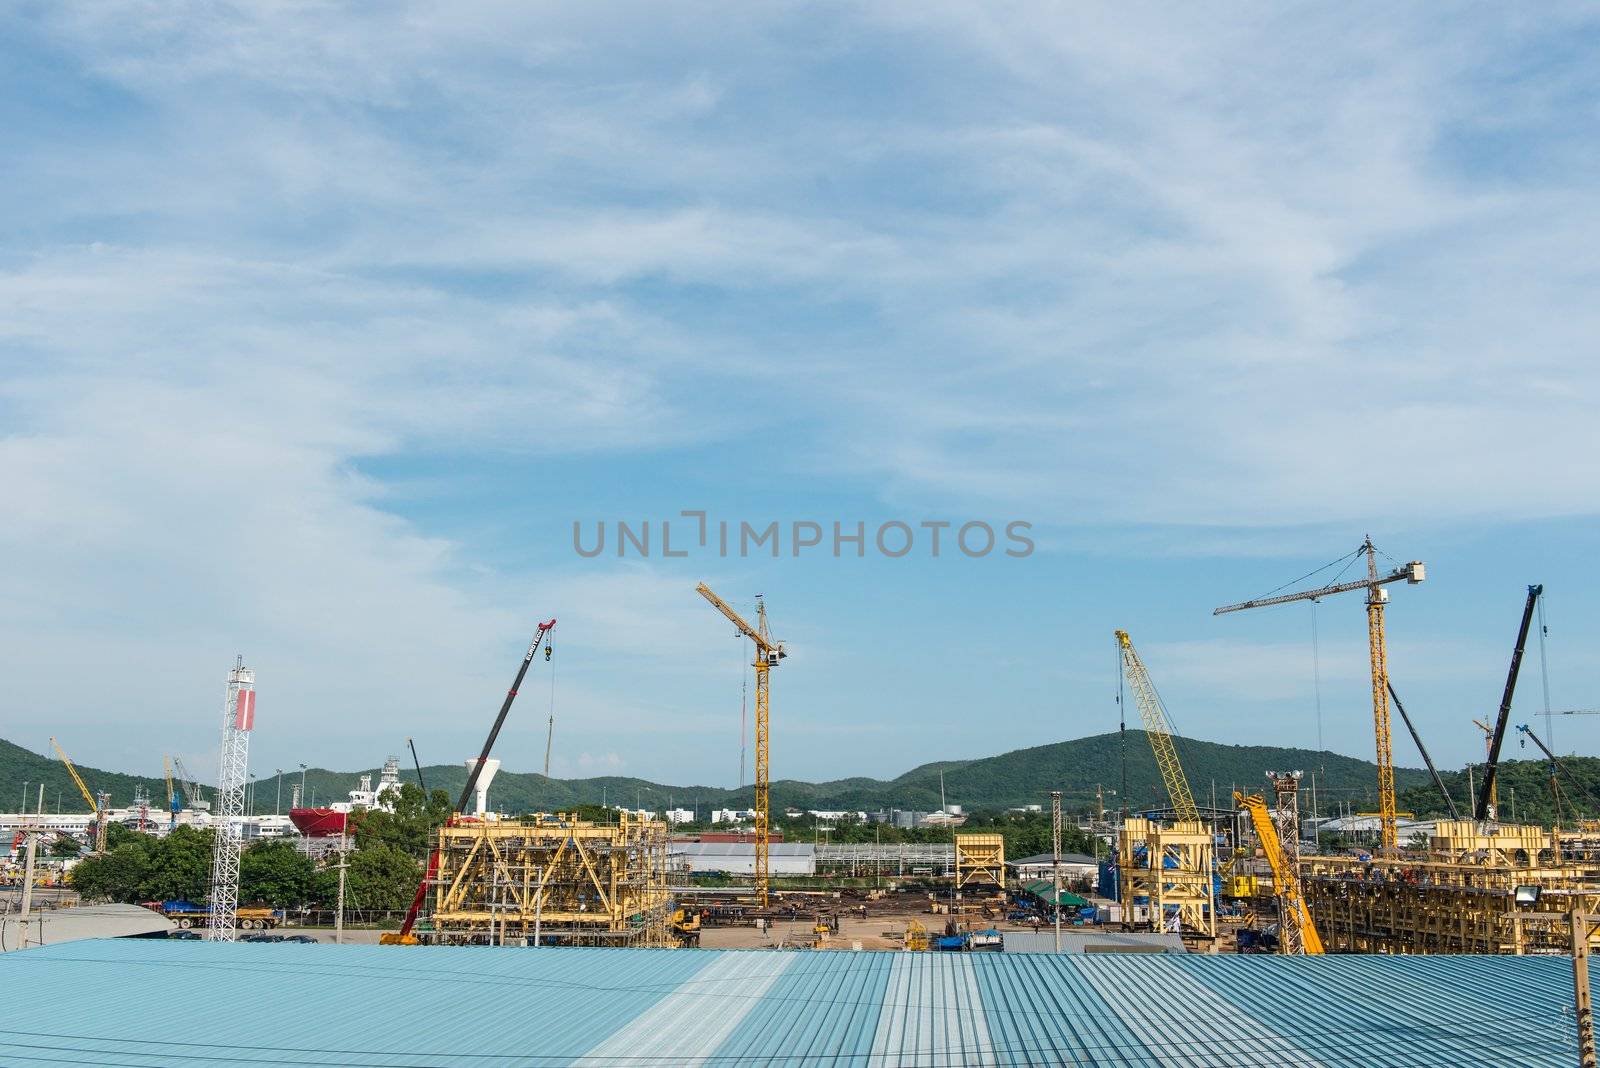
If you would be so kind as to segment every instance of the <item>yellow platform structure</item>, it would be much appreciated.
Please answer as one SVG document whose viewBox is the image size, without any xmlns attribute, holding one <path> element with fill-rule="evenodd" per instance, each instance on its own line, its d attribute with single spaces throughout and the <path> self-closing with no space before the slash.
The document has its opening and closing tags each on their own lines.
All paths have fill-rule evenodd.
<svg viewBox="0 0 1600 1068">
<path fill-rule="evenodd" d="M 1148 926 L 1156 930 L 1170 930 L 1175 920 L 1178 932 L 1207 937 L 1216 937 L 1214 886 L 1214 840 L 1204 822 L 1182 820 L 1164 824 L 1138 817 L 1127 818 L 1119 835 L 1119 879 L 1124 922 L 1132 926 Z"/>
<path fill-rule="evenodd" d="M 1463 820 L 1439 822 L 1425 856 L 1362 859 L 1348 856 L 1302 856 L 1302 880 L 1314 920 L 1329 951 L 1402 954 L 1490 953 L 1495 954 L 1570 952 L 1572 939 L 1565 920 L 1553 918 L 1571 911 L 1600 912 L 1600 865 L 1583 855 L 1592 831 L 1564 832 L 1517 824 L 1481 824 Z"/>
<path fill-rule="evenodd" d="M 672 903 L 667 884 L 667 829 L 665 823 L 620 812 L 616 823 L 585 822 L 568 813 L 540 814 L 516 820 L 463 820 L 438 831 L 439 867 L 432 889 L 431 920 L 435 941 L 450 944 L 512 944 L 537 938 L 544 944 L 658 946 L 676 944 L 671 927 Z"/>
<path fill-rule="evenodd" d="M 1005 856 L 1003 835 L 991 833 L 972 833 L 954 835 L 956 889 L 960 890 L 970 886 L 1005 888 Z"/>
</svg>

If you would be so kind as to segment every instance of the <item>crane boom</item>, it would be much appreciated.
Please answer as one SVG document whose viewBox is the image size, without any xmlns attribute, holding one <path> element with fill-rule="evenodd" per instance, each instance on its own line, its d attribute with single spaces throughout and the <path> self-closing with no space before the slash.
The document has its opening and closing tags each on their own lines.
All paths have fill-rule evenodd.
<svg viewBox="0 0 1600 1068">
<path fill-rule="evenodd" d="M 1116 630 L 1115 634 L 1121 653 L 1125 673 L 1131 688 L 1177 820 L 1199 820 L 1199 813 L 1176 750 L 1170 723 L 1154 686 L 1126 631 Z"/>
<path fill-rule="evenodd" d="M 1376 565 L 1376 550 L 1369 536 L 1356 552 L 1366 556 L 1367 576 L 1364 580 L 1337 583 L 1317 589 L 1260 598 L 1214 609 L 1214 615 L 1305 600 L 1313 600 L 1339 593 L 1365 589 L 1368 621 L 1369 653 L 1382 851 L 1393 853 L 1398 847 L 1398 835 L 1389 705 L 1386 637 L 1384 623 L 1384 610 L 1387 599 L 1385 585 L 1402 580 L 1412 585 L 1425 581 L 1425 567 L 1421 561 L 1411 561 L 1385 575 L 1379 575 Z"/>
<path fill-rule="evenodd" d="M 1417 730 L 1407 714 L 1391 682 L 1388 686 L 1389 695 L 1412 737 L 1436 787 L 1444 798 L 1452 820 L 1460 818 L 1456 805 L 1435 766 Z"/>
<path fill-rule="evenodd" d="M 72 780 L 89 806 L 91 811 L 98 812 L 99 807 L 94 796 L 89 790 L 72 762 L 55 738 L 51 737 L 50 742 L 57 756 L 68 772 Z"/>
<path fill-rule="evenodd" d="M 1526 641 L 1537 602 L 1543 591 L 1543 585 L 1530 585 L 1519 626 L 1501 702 L 1493 729 L 1490 735 L 1488 758 L 1485 768 L 1482 787 L 1479 793 L 1474 818 L 1480 821 L 1497 818 L 1493 798 L 1498 762 L 1522 661 Z"/>
<path fill-rule="evenodd" d="M 1298 874 L 1281 844 L 1278 832 L 1263 797 L 1235 792 L 1235 802 L 1247 811 L 1273 873 L 1274 889 L 1280 908 L 1280 931 L 1285 936 L 1284 945 L 1295 947 L 1297 952 L 1310 955 L 1324 954 L 1324 948 L 1307 906 L 1299 883 Z"/>
<path fill-rule="evenodd" d="M 770 669 L 787 656 L 783 643 L 772 641 L 768 628 L 764 600 L 758 595 L 757 625 L 753 627 L 702 581 L 694 589 L 735 626 L 741 635 L 751 640 L 755 646 L 755 774 L 754 779 L 755 845 L 754 878 L 757 900 L 762 907 L 767 906 L 769 893 L 770 798 L 769 732 L 770 714 Z"/>
</svg>

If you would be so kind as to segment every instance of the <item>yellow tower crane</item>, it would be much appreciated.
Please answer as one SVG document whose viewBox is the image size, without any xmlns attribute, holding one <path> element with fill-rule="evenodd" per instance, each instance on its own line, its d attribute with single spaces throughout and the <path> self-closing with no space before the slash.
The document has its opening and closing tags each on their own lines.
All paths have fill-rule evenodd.
<svg viewBox="0 0 1600 1068">
<path fill-rule="evenodd" d="M 1383 611 L 1389 597 L 1384 585 L 1402 580 L 1412 585 L 1425 580 L 1424 563 L 1411 561 L 1386 575 L 1378 575 L 1375 549 L 1369 536 L 1352 556 L 1365 554 L 1368 575 L 1363 579 L 1329 585 L 1318 589 L 1261 598 L 1215 609 L 1213 615 L 1304 600 L 1315 600 L 1338 593 L 1365 589 L 1368 620 L 1371 687 L 1374 720 L 1382 851 L 1392 852 L 1397 849 L 1397 818 L 1389 708 L 1386 641 Z"/>
<path fill-rule="evenodd" d="M 755 890 L 760 906 L 768 904 L 769 884 L 770 805 L 769 790 L 769 670 L 787 656 L 783 644 L 771 640 L 763 598 L 757 595 L 757 624 L 753 627 L 703 582 L 696 585 L 696 590 L 734 625 L 742 636 L 749 638 L 755 645 L 755 767 L 754 792 L 755 828 Z"/>
<path fill-rule="evenodd" d="M 95 816 L 95 852 L 104 852 L 106 846 L 107 804 L 106 794 L 99 799 L 90 792 L 71 760 L 53 736 L 49 739 L 58 758 L 63 764 Z"/>
<path fill-rule="evenodd" d="M 1177 753 L 1170 724 L 1158 694 L 1126 631 L 1116 630 L 1115 635 L 1119 645 L 1124 668 L 1177 821 L 1198 821 L 1199 813 Z"/>
</svg>

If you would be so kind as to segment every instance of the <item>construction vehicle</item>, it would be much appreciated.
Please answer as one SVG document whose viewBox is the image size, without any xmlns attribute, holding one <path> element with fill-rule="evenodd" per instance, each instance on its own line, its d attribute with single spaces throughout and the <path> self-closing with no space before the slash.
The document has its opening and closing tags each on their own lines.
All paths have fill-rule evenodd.
<svg viewBox="0 0 1600 1068">
<path fill-rule="evenodd" d="M 58 758 L 64 766 L 94 815 L 93 848 L 94 853 L 104 853 L 106 849 L 110 796 L 103 792 L 97 795 L 91 793 L 73 763 L 53 736 L 49 740 Z"/>
<path fill-rule="evenodd" d="M 1397 850 L 1397 820 L 1391 732 L 1390 728 L 1387 657 L 1384 611 L 1388 596 L 1385 585 L 1402 580 L 1413 585 L 1425 581 L 1425 567 L 1421 561 L 1411 561 L 1386 575 L 1378 575 L 1375 548 L 1369 536 L 1356 551 L 1341 560 L 1351 560 L 1360 555 L 1366 555 L 1367 575 L 1364 579 L 1333 584 L 1316 589 L 1266 597 L 1217 608 L 1214 615 L 1305 600 L 1315 601 L 1342 592 L 1365 590 L 1368 622 L 1369 652 L 1378 784 L 1381 851 L 1391 854 Z"/>
<path fill-rule="evenodd" d="M 699 943 L 703 917 L 699 911 L 678 907 L 671 913 L 670 924 L 672 932 L 681 947 L 690 948 L 697 947 Z"/>
<path fill-rule="evenodd" d="M 211 907 L 181 899 L 173 899 L 149 906 L 175 922 L 180 929 L 187 929 L 197 926 L 205 926 L 211 914 Z M 238 926 L 243 929 L 271 929 L 283 923 L 286 917 L 284 910 L 261 906 L 242 906 L 237 909 Z"/>
<path fill-rule="evenodd" d="M 754 789 L 755 835 L 754 882 L 758 906 L 766 907 L 769 896 L 770 794 L 769 765 L 769 720 L 770 710 L 769 671 L 787 656 L 784 645 L 771 639 L 763 597 L 757 595 L 757 625 L 753 627 L 702 581 L 694 589 L 736 627 L 738 633 L 751 640 L 755 647 L 755 774 Z"/>
<path fill-rule="evenodd" d="M 1235 792 L 1234 801 L 1249 814 L 1252 824 L 1273 874 L 1274 892 L 1279 908 L 1280 919 L 1277 944 L 1281 951 L 1292 954 L 1321 955 L 1323 947 L 1301 890 L 1299 875 L 1291 857 L 1281 844 L 1279 828 L 1275 825 L 1263 797 Z"/>
<path fill-rule="evenodd" d="M 506 695 L 477 760 L 472 764 L 461 794 L 446 824 L 455 825 L 461 818 L 474 794 L 478 780 L 519 691 L 521 685 L 534 658 L 556 624 L 556 619 L 538 624 L 535 636 L 520 664 L 513 682 Z M 401 928 L 398 932 L 388 932 L 380 935 L 380 945 L 415 945 L 420 941 L 413 933 L 427 890 L 437 876 L 441 860 L 441 852 L 437 843 L 432 850 L 423 878 L 419 883 Z M 550 659 L 548 646 L 545 659 Z"/>
<path fill-rule="evenodd" d="M 1479 822 L 1498 819 L 1496 782 L 1498 762 L 1511 708 L 1527 637 L 1537 602 L 1543 591 L 1543 585 L 1529 585 L 1527 595 L 1497 716 L 1492 729 L 1480 724 L 1488 734 L 1488 755 L 1481 788 L 1477 800 L 1474 817 Z"/>
<path fill-rule="evenodd" d="M 1198 821 L 1199 813 L 1176 750 L 1172 730 L 1163 705 L 1144 665 L 1133 646 L 1128 631 L 1116 630 L 1115 636 L 1120 648 L 1123 666 L 1177 820 Z"/>
</svg>

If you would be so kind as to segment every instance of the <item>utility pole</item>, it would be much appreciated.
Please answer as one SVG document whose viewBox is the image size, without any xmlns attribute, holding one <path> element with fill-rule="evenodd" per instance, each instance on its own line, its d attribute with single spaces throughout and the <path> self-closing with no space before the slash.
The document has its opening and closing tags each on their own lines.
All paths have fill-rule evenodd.
<svg viewBox="0 0 1600 1068">
<path fill-rule="evenodd" d="M 279 768 L 276 771 L 276 791 L 274 815 L 281 815 L 281 794 L 283 778 L 283 769 Z"/>
<path fill-rule="evenodd" d="M 1575 1014 L 1578 1030 L 1578 1043 L 1581 1068 L 1600 1068 L 1600 1061 L 1597 1056 L 1593 1024 L 1588 968 L 1589 946 L 1588 929 L 1595 917 L 1583 914 L 1576 907 L 1569 915 L 1575 996 Z"/>
<path fill-rule="evenodd" d="M 1061 790 L 1051 791 L 1052 821 L 1053 874 L 1054 943 L 1056 955 L 1061 953 L 1061 907 L 1060 903 L 1061 891 L 1061 830 L 1062 826 L 1061 805 Z"/>
<path fill-rule="evenodd" d="M 335 944 L 342 944 L 343 924 L 345 905 L 348 859 L 348 838 L 345 832 L 341 831 L 339 847 L 339 859 L 334 940 Z"/>
</svg>

